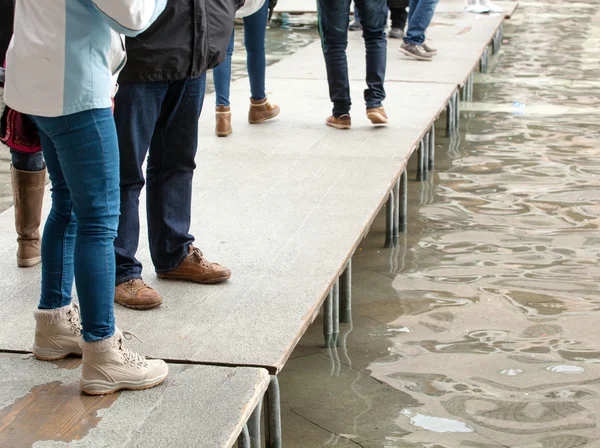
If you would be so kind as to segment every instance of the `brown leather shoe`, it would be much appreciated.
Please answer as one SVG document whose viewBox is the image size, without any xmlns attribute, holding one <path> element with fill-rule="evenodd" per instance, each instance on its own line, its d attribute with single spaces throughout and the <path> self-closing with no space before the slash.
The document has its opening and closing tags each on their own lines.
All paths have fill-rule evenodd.
<svg viewBox="0 0 600 448">
<path fill-rule="evenodd" d="M 274 118 L 279 115 L 280 111 L 279 106 L 270 104 L 267 98 L 260 100 L 256 100 L 250 99 L 251 103 L 248 118 L 249 124 L 258 124 Z"/>
<path fill-rule="evenodd" d="M 41 262 L 41 236 L 39 230 L 40 226 L 46 176 L 46 169 L 38 172 L 27 172 L 18 170 L 12 167 L 11 171 L 14 202 L 15 218 L 15 225 L 18 236 L 18 240 L 17 262 L 19 267 L 29 267 L 34 266 Z"/>
<path fill-rule="evenodd" d="M 189 245 L 189 254 L 176 269 L 168 272 L 157 273 L 157 276 L 162 279 L 183 280 L 206 284 L 211 284 L 223 282 L 229 279 L 231 275 L 230 270 L 216 263 L 208 262 L 200 250 L 192 245 Z"/>
<path fill-rule="evenodd" d="M 116 286 L 114 300 L 121 305 L 128 308 L 140 310 L 145 310 L 154 308 L 160 306 L 163 302 L 163 300 L 159 293 L 152 288 L 145 284 L 144 280 L 138 279 L 133 279 Z"/>
<path fill-rule="evenodd" d="M 388 123 L 388 117 L 383 106 L 377 108 L 367 108 L 367 116 L 371 123 L 375 125 L 382 125 Z"/>
<path fill-rule="evenodd" d="M 219 105 L 216 109 L 216 135 L 220 137 L 224 137 L 229 135 L 232 133 L 231 118 L 231 108 L 228 106 Z"/>
<path fill-rule="evenodd" d="M 332 116 L 328 117 L 326 121 L 326 125 L 337 129 L 346 130 L 351 128 L 351 118 L 349 114 L 345 114 L 338 117 Z"/>
</svg>

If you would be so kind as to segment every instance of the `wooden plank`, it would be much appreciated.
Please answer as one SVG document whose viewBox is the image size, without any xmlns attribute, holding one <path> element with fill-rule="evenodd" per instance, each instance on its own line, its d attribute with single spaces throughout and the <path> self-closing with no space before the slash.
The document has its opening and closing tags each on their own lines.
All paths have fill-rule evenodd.
<svg viewBox="0 0 600 448">
<path fill-rule="evenodd" d="M 72 359 L 51 363 L 3 355 L 0 359 L 0 446 L 13 448 L 30 447 L 36 442 L 55 441 L 58 446 L 95 446 L 128 447 L 168 446 L 179 447 L 231 447 L 268 386 L 269 376 L 266 370 L 254 368 L 233 368 L 206 366 L 172 365 L 170 375 L 164 384 L 148 391 L 140 392 L 126 391 L 107 396 L 93 397 L 83 395 L 79 389 L 79 360 Z"/>
<path fill-rule="evenodd" d="M 206 286 L 158 280 L 152 271 L 144 232 L 141 237 L 140 259 L 145 263 L 145 279 L 164 295 L 165 304 L 157 310 L 142 312 L 116 307 L 118 325 L 137 334 L 144 340 L 143 353 L 155 357 L 219 364 L 264 366 L 274 371 L 280 370 L 320 306 L 331 285 L 374 218 L 415 147 L 452 94 L 455 86 L 400 83 L 389 83 L 386 106 L 392 122 L 388 128 L 374 128 L 368 122 L 360 105 L 364 88 L 363 83 L 353 83 L 354 129 L 342 132 L 326 127 L 323 122 L 331 109 L 326 82 L 317 80 L 269 80 L 268 88 L 276 92 L 283 111 L 280 119 L 258 126 L 247 125 L 248 81 L 243 79 L 233 84 L 234 133 L 224 140 L 214 136 L 214 116 L 208 111 L 201 121 L 198 166 L 194 182 L 193 229 L 198 245 L 210 259 L 221 262 L 233 270 L 232 281 L 223 285 Z M 0 349 L 30 350 L 34 324 L 31 314 L 39 296 L 38 269 L 33 269 L 24 291 L 14 294 L 5 285 L 0 292 L 5 325 L 0 326 Z M 14 247 L 11 224 L 7 223 L 0 237 L 0 253 L 12 259 Z M 18 273 L 13 262 L 3 267 L 8 278 Z M 210 111 L 214 96 L 206 99 L 206 110 Z M 16 290 L 24 285 L 12 284 Z"/>
</svg>

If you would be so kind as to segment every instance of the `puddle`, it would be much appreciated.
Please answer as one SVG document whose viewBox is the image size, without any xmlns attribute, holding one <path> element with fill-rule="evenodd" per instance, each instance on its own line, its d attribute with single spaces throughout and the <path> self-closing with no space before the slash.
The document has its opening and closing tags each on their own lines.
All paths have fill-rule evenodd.
<svg viewBox="0 0 600 448">
<path fill-rule="evenodd" d="M 570 374 L 579 374 L 584 372 L 586 370 L 582 367 L 569 365 L 555 365 L 557 366 L 552 366 L 547 368 L 547 370 L 555 373 Z"/>
<path fill-rule="evenodd" d="M 462 422 L 445 418 L 436 417 L 420 414 L 404 408 L 401 412 L 401 414 L 409 418 L 411 425 L 430 431 L 440 433 L 463 433 L 474 432 L 474 430 Z"/>
</svg>

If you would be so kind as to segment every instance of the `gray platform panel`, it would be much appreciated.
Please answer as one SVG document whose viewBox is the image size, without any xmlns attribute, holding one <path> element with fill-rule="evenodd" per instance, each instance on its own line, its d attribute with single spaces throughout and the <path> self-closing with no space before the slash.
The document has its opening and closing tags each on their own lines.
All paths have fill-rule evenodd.
<svg viewBox="0 0 600 448">
<path fill-rule="evenodd" d="M 272 371 L 279 371 L 317 312 L 329 289 L 371 223 L 415 147 L 452 94 L 454 86 L 390 83 L 386 105 L 392 122 L 388 128 L 374 128 L 368 123 L 361 105 L 363 83 L 353 83 L 354 127 L 351 131 L 339 131 L 324 126 L 324 120 L 331 109 L 325 81 L 268 80 L 268 89 L 277 93 L 273 99 L 283 106 L 281 119 L 258 126 L 247 125 L 248 81 L 243 79 L 233 84 L 234 133 L 226 139 L 214 137 L 213 96 L 205 100 L 206 113 L 201 120 L 199 151 L 194 187 L 192 232 L 197 236 L 197 244 L 211 260 L 219 261 L 233 270 L 232 280 L 225 285 L 206 286 L 158 280 L 152 271 L 144 228 L 139 255 L 145 266 L 145 279 L 164 295 L 165 304 L 157 310 L 142 312 L 116 307 L 118 325 L 137 334 L 145 342 L 141 348 L 132 341 L 134 347 L 150 356 L 217 364 L 266 366 Z M 1 216 L 0 257 L 4 276 L 0 285 L 0 302 L 4 308 L 0 330 L 0 349 L 30 350 L 34 325 L 32 314 L 39 295 L 39 269 L 23 271 L 14 266 L 15 241 L 10 210 Z"/>
<path fill-rule="evenodd" d="M 180 365 L 170 365 L 171 373 L 164 384 L 153 389 L 141 392 L 126 391 L 108 397 L 89 397 L 81 394 L 78 385 L 80 368 L 76 364 L 63 366 L 68 360 L 54 364 L 21 357 L 8 357 L 0 355 L 0 445 L 15 448 L 37 442 L 36 447 L 144 447 L 157 446 L 218 448 L 233 446 L 252 411 L 262 398 L 269 384 L 269 375 L 265 369 Z"/>
</svg>

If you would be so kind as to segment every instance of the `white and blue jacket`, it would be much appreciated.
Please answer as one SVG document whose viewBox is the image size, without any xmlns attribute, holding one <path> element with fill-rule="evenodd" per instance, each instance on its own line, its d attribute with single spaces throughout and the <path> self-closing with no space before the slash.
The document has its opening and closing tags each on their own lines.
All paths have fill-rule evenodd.
<svg viewBox="0 0 600 448">
<path fill-rule="evenodd" d="M 115 82 L 114 78 L 125 62 L 125 49 L 120 34 L 135 36 L 149 27 L 165 8 L 166 0 L 17 0 L 15 8 L 14 34 L 7 53 L 6 66 L 5 101 L 8 106 L 17 111 L 28 114 L 49 117 L 68 115 L 86 110 L 112 107 L 111 96 L 114 91 Z"/>
</svg>

